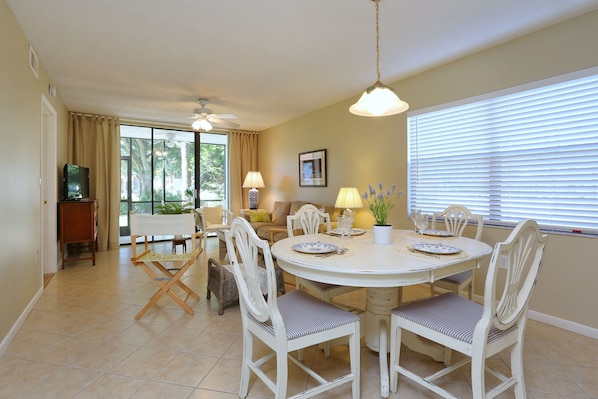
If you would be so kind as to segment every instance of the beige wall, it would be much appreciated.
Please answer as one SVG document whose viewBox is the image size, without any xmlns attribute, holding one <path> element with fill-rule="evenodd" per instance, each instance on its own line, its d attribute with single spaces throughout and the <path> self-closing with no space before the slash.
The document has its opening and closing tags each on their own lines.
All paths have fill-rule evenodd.
<svg viewBox="0 0 598 399">
<path fill-rule="evenodd" d="M 42 267 L 36 255 L 40 249 L 39 235 L 40 227 L 40 192 L 38 186 L 40 175 L 40 149 L 41 103 L 42 93 L 47 94 L 50 81 L 40 62 L 39 79 L 35 78 L 29 67 L 29 43 L 4 0 L 0 0 L 0 132 L 2 144 L 0 148 L 0 209 L 0 294 L 0 341 L 3 345 L 11 330 L 42 287 Z M 58 97 L 51 98 L 48 94 L 47 99 L 58 113 L 57 168 L 66 161 L 66 135 L 67 116 L 65 107 Z"/>
<path fill-rule="evenodd" d="M 266 188 L 260 190 L 260 206 L 269 208 L 274 200 L 292 198 L 334 203 L 339 187 L 347 185 L 356 186 L 362 193 L 369 183 L 374 184 L 381 179 L 386 186 L 395 183 L 402 189 L 407 188 L 406 133 L 406 114 L 377 119 L 360 117 L 349 114 L 348 107 L 356 100 L 359 93 L 355 93 L 355 97 L 264 131 L 259 138 L 259 169 L 264 177 Z M 598 11 L 596 11 L 403 80 L 393 85 L 402 99 L 406 100 L 414 110 L 522 84 L 598 65 L 595 39 L 598 35 Z M 596 239 L 561 235 L 551 235 L 540 280 L 531 303 L 531 309 L 568 327 L 577 327 L 598 335 L 598 314 L 592 306 L 598 302 L 598 291 L 594 288 L 598 279 L 598 268 L 592 258 L 592 246 L 597 244 Z M 328 188 L 300 188 L 298 184 L 298 153 L 325 148 L 328 152 Z M 405 197 L 392 212 L 390 220 L 398 228 L 412 228 L 407 216 Z M 509 232 L 504 229 L 486 228 L 482 239 L 490 244 L 505 239 Z M 374 221 L 365 209 L 358 212 L 356 223 L 361 227 L 370 227 Z M 476 294 L 482 295 L 485 268 L 476 277 Z"/>
</svg>

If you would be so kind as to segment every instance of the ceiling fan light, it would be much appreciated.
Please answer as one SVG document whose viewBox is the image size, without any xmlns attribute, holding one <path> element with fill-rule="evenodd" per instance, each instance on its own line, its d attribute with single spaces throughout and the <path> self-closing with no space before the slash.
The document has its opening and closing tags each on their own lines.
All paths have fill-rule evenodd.
<svg viewBox="0 0 598 399">
<path fill-rule="evenodd" d="M 212 130 L 213 126 L 209 123 L 209 121 L 203 118 L 198 118 L 200 119 L 195 120 L 192 125 L 193 129 L 200 131 L 204 131 L 206 132 Z"/>
</svg>

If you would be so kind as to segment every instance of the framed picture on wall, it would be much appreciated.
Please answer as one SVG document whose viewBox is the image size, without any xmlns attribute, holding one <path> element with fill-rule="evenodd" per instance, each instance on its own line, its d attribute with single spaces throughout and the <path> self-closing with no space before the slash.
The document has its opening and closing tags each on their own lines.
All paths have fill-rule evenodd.
<svg viewBox="0 0 598 399">
<path fill-rule="evenodd" d="M 299 155 L 299 185 L 303 187 L 327 187 L 327 182 L 326 153 L 326 149 L 319 150 L 301 153 Z"/>
</svg>

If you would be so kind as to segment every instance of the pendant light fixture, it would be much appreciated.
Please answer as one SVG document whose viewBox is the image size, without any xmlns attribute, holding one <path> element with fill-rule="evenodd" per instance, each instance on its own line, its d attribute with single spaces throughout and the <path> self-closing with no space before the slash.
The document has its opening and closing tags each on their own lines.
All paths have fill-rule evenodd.
<svg viewBox="0 0 598 399">
<path fill-rule="evenodd" d="M 370 0 L 375 3 L 376 17 L 376 61 L 377 81 L 371 86 L 366 89 L 358 101 L 349 108 L 349 111 L 355 115 L 373 117 L 385 116 L 397 114 L 405 111 L 410 107 L 407 103 L 401 100 L 393 89 L 383 84 L 380 80 L 380 69 L 379 65 L 380 61 L 379 36 L 379 0 Z"/>
</svg>

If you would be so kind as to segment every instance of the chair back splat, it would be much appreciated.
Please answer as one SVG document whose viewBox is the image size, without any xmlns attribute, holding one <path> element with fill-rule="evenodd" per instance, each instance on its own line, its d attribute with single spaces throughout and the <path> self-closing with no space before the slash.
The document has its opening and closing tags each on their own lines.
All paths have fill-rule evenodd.
<svg viewBox="0 0 598 399">
<path fill-rule="evenodd" d="M 312 204 L 305 204 L 293 215 L 287 216 L 287 228 L 289 237 L 300 234 L 308 235 L 317 234 L 322 230 L 329 233 L 331 229 L 331 222 L 329 213 L 320 210 Z M 354 287 L 323 283 L 296 277 L 296 287 L 298 290 L 305 289 L 326 302 L 332 302 L 332 298 L 343 294 L 361 289 L 360 287 Z M 322 345 L 326 357 L 330 357 L 330 343 L 326 343 Z M 302 359 L 303 354 L 299 351 L 299 358 Z"/>
<path fill-rule="evenodd" d="M 295 231 L 298 230 L 303 234 L 307 235 L 310 234 L 316 234 L 320 232 L 320 226 L 325 223 L 325 232 L 329 232 L 331 228 L 331 222 L 329 213 L 324 212 L 315 207 L 314 205 L 306 204 L 301 207 L 294 215 L 287 215 L 287 222 L 288 236 L 291 237 L 295 235 Z"/>
<path fill-rule="evenodd" d="M 482 215 L 477 215 L 470 212 L 465 206 L 456 204 L 451 205 L 441 212 L 434 213 L 432 217 L 432 229 L 436 230 L 440 221 L 444 220 L 445 230 L 450 232 L 456 236 L 462 236 L 467 226 L 474 222 L 476 225 L 474 240 L 481 240 L 484 222 Z M 462 290 L 467 289 L 468 299 L 473 300 L 474 282 L 474 270 L 468 270 L 436 281 L 430 284 L 431 296 L 435 295 L 435 288 L 439 288 L 459 294 Z M 476 268 L 479 268 L 479 261 L 475 261 Z"/>
<path fill-rule="evenodd" d="M 518 224 L 505 241 L 495 246 L 487 274 L 483 306 L 452 293 L 448 293 L 393 309 L 391 319 L 391 366 L 390 385 L 393 392 L 397 391 L 399 373 L 445 398 L 456 397 L 433 381 L 471 361 L 471 382 L 474 399 L 492 398 L 513 387 L 516 399 L 526 399 L 526 393 L 523 372 L 523 345 L 529 302 L 540 271 L 547 236 L 540 233 L 537 223 L 531 219 Z M 429 376 L 423 377 L 399 364 L 402 330 L 408 330 L 467 356 L 466 358 Z M 510 377 L 486 366 L 486 359 L 505 350 L 510 350 Z M 498 378 L 500 383 L 487 391 L 485 381 L 485 371 Z"/>
<path fill-rule="evenodd" d="M 274 265 L 268 242 L 259 238 L 247 220 L 243 218 L 236 218 L 225 235 L 227 247 L 239 293 L 243 332 L 243 355 L 239 396 L 247 398 L 251 371 L 274 393 L 276 399 L 295 398 L 307 398 L 349 382 L 352 387 L 352 399 L 360 399 L 360 369 L 359 354 L 360 333 L 358 316 L 297 290 L 277 297 Z M 293 356 L 292 352 L 336 338 L 349 338 L 350 371 L 345 375 L 328 381 Z M 317 385 L 291 396 L 287 396 L 288 374 L 288 359 L 316 381 Z M 253 342 L 257 338 L 270 348 L 271 352 L 258 359 L 254 359 Z M 274 356 L 276 360 L 276 376 L 274 381 L 261 368 Z M 260 284 L 260 268 L 257 261 L 263 256 L 267 277 L 266 296 Z"/>
</svg>

